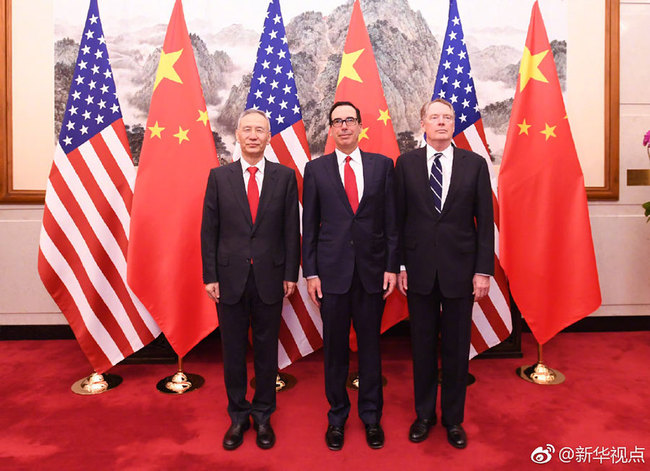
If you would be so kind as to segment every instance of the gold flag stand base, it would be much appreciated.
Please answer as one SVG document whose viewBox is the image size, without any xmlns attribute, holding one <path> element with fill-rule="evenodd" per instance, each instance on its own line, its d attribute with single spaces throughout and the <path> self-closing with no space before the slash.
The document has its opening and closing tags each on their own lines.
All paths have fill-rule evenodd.
<svg viewBox="0 0 650 471">
<path fill-rule="evenodd" d="M 350 373 L 346 382 L 346 387 L 351 390 L 358 391 L 359 389 L 359 373 L 355 371 L 355 372 Z M 387 381 L 386 377 L 382 375 L 382 385 L 384 388 L 387 384 Z"/>
<path fill-rule="evenodd" d="M 71 386 L 71 390 L 75 393 L 81 395 L 95 395 L 103 393 L 118 386 L 122 381 L 122 377 L 112 374 L 99 374 L 94 372 L 90 376 L 80 379 Z"/>
<path fill-rule="evenodd" d="M 293 376 L 283 372 L 278 372 L 276 379 L 276 392 L 280 392 L 288 390 L 294 387 L 297 383 L 297 379 Z M 254 377 L 250 381 L 250 385 L 253 389 L 256 387 L 256 381 Z"/>
<path fill-rule="evenodd" d="M 347 388 L 353 390 L 358 391 L 359 387 L 359 376 L 358 372 L 354 372 L 349 375 L 346 385 Z M 472 374 L 468 373 L 467 386 L 473 384 L 476 380 Z M 387 381 L 386 377 L 382 376 L 382 386 L 386 387 Z M 442 382 L 442 373 L 443 372 L 439 371 L 438 383 L 441 384 Z"/>
<path fill-rule="evenodd" d="M 545 385 L 555 385 L 563 383 L 566 378 L 561 372 L 551 369 L 545 365 L 542 359 L 542 346 L 538 343 L 538 360 L 535 365 L 527 366 L 523 366 L 516 369 L 517 373 L 522 379 L 536 384 Z"/>
<path fill-rule="evenodd" d="M 179 395 L 193 391 L 200 388 L 204 383 L 204 378 L 199 375 L 184 373 L 182 366 L 182 357 L 179 357 L 178 362 L 178 371 L 174 375 L 163 378 L 156 385 L 157 390 L 163 393 Z"/>
</svg>

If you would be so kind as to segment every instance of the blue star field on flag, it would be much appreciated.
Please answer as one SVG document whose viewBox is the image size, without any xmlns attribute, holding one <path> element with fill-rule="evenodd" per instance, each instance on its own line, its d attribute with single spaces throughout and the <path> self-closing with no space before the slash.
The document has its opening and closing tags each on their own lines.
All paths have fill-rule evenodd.
<svg viewBox="0 0 650 471">
<path fill-rule="evenodd" d="M 466 45 L 457 7 L 456 0 L 450 0 L 449 18 L 446 33 L 444 40 L 432 99 L 442 98 L 452 103 L 456 114 L 455 127 L 455 135 L 459 134 L 477 121 L 481 117 L 475 91 Z"/>
<path fill-rule="evenodd" d="M 278 0 L 274 0 L 269 3 L 266 15 L 263 30 L 258 48 L 249 94 L 247 99 L 246 108 L 254 108 L 265 112 L 271 123 L 271 134 L 275 135 L 302 119 L 285 29 Z"/>
<path fill-rule="evenodd" d="M 82 144 L 117 120 L 122 117 L 108 56 L 108 52 L 98 11 L 97 0 L 91 0 L 87 18 L 83 33 L 60 134 L 59 141 L 63 150 L 68 153 Z"/>
</svg>

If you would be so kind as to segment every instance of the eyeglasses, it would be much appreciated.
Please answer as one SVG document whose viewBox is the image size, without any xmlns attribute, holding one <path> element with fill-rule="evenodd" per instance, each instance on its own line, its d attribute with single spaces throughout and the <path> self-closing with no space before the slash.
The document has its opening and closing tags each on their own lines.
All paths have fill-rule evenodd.
<svg viewBox="0 0 650 471">
<path fill-rule="evenodd" d="M 358 123 L 358 119 L 353 117 L 349 117 L 344 119 L 338 118 L 331 120 L 330 125 L 334 127 L 341 127 L 344 123 L 349 127 Z"/>
</svg>

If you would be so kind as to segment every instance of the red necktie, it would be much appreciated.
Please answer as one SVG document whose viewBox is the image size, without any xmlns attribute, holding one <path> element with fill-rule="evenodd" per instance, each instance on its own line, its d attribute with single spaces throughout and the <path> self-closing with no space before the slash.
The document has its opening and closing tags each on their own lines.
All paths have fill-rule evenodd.
<svg viewBox="0 0 650 471">
<path fill-rule="evenodd" d="M 345 191 L 348 197 L 351 206 L 354 213 L 356 213 L 358 207 L 359 201 L 357 184 L 355 174 L 350 164 L 351 157 L 347 156 L 345 160 L 344 171 L 344 183 Z"/>
<path fill-rule="evenodd" d="M 250 174 L 248 183 L 247 194 L 249 204 L 253 223 L 255 222 L 258 207 L 259 203 L 259 191 L 255 176 L 256 172 L 259 171 L 257 167 L 252 166 L 248 168 L 249 175 Z"/>
</svg>

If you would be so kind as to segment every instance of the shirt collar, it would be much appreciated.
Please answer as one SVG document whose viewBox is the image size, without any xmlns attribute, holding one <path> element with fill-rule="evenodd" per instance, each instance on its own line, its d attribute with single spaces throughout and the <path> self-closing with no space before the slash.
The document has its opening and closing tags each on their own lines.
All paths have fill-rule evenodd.
<svg viewBox="0 0 650 471">
<path fill-rule="evenodd" d="M 359 147 L 357 147 L 352 153 L 348 154 L 346 154 L 338 149 L 335 149 L 336 156 L 337 158 L 337 162 L 339 166 L 343 164 L 345 160 L 348 155 L 350 156 L 352 161 L 359 163 L 361 163 L 361 156 Z"/>
<path fill-rule="evenodd" d="M 427 157 L 427 161 L 433 159 L 435 154 L 438 153 L 442 153 L 444 158 L 446 159 L 453 158 L 453 146 L 451 145 L 450 144 L 447 148 L 442 151 L 438 151 L 434 149 L 431 145 L 427 143 L 426 148 L 427 148 L 426 153 Z"/>
<path fill-rule="evenodd" d="M 257 169 L 258 167 L 258 172 L 263 175 L 264 174 L 265 166 L 265 158 L 263 158 L 255 165 L 254 165 Z M 240 158 L 241 162 L 242 168 L 243 173 L 246 174 L 249 167 L 253 167 L 243 158 Z"/>
</svg>

